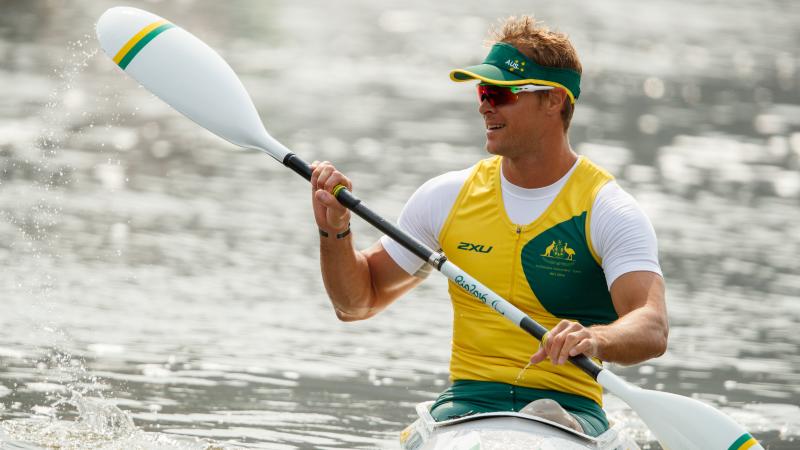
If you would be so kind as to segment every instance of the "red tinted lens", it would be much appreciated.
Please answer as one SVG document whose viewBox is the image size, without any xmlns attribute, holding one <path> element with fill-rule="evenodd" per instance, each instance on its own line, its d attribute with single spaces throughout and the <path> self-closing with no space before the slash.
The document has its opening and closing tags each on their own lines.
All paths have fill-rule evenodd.
<svg viewBox="0 0 800 450">
<path fill-rule="evenodd" d="M 479 84 L 477 88 L 478 92 L 479 102 L 481 102 L 485 99 L 493 106 L 498 106 L 515 102 L 517 99 L 517 95 L 511 92 L 511 89 L 505 87 L 493 85 L 487 85 Z"/>
</svg>

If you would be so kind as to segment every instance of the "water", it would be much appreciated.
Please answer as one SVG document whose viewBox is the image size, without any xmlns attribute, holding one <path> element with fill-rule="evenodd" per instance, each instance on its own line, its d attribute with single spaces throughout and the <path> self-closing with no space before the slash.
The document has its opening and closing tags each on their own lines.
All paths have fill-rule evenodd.
<svg viewBox="0 0 800 450">
<path fill-rule="evenodd" d="M 98 50 L 92 36 L 94 22 L 112 1 L 11 1 L 4 1 L 0 23 L 0 252 L 3 261 L 3 305 L 0 324 L 0 438 L 8 448 L 360 448 L 396 448 L 397 432 L 413 419 L 413 404 L 431 399 L 446 386 L 451 314 L 442 277 L 435 276 L 386 311 L 365 323 L 338 323 L 328 303 L 318 272 L 316 236 L 305 182 L 263 155 L 236 150 L 177 114 L 121 74 Z M 794 226 L 800 219 L 799 7 L 788 1 L 681 2 L 612 0 L 608 2 L 533 2 L 528 9 L 572 36 L 587 72 L 571 132 L 572 147 L 610 169 L 648 212 L 656 228 L 668 287 L 671 333 L 668 354 L 641 366 L 612 368 L 637 385 L 697 397 L 731 414 L 772 449 L 796 448 L 800 432 L 800 339 L 794 329 L 800 318 L 800 238 Z M 518 2 L 332 2 L 244 1 L 213 4 L 184 1 L 128 3 L 167 16 L 218 49 L 241 76 L 272 134 L 308 160 L 331 159 L 354 179 L 357 193 L 374 209 L 393 220 L 417 185 L 440 172 L 467 166 L 482 156 L 482 128 L 471 87 L 448 82 L 450 68 L 481 60 L 486 27 L 496 18 L 520 11 Z M 606 406 L 612 419 L 625 422 L 644 446 L 658 448 L 634 414 L 618 400 L 608 396 Z M 356 243 L 363 248 L 379 237 L 369 226 L 353 221 Z"/>
</svg>

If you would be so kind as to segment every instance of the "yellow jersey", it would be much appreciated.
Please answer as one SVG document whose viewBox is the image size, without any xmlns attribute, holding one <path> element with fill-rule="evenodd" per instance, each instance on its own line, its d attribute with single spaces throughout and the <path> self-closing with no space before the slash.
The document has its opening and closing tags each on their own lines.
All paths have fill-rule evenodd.
<svg viewBox="0 0 800 450">
<path fill-rule="evenodd" d="M 562 319 L 575 320 L 586 326 L 610 323 L 618 318 L 609 293 L 600 260 L 592 246 L 589 229 L 592 204 L 599 190 L 614 177 L 583 156 L 561 190 L 543 214 L 531 223 L 523 225 L 513 224 L 505 211 L 501 187 L 501 157 L 492 157 L 478 163 L 467 178 L 440 232 L 439 241 L 448 259 L 547 328 L 552 328 Z M 451 281 L 448 286 L 454 309 L 454 325 L 450 371 L 452 380 L 494 381 L 532 388 L 552 390 L 585 396 L 602 405 L 602 388 L 590 377 L 572 365 L 555 366 L 548 360 L 522 371 L 540 343 L 461 289 Z"/>
</svg>

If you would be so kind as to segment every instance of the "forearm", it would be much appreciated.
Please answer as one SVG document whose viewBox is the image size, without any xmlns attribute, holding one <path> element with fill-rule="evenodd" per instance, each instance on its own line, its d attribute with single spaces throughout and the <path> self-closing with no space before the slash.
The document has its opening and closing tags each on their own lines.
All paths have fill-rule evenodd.
<svg viewBox="0 0 800 450">
<path fill-rule="evenodd" d="M 405 292 L 417 285 L 422 279 L 410 275 L 395 262 L 378 241 L 371 247 L 359 252 L 354 248 L 352 235 L 345 232 L 349 226 L 350 213 L 331 193 L 336 186 L 343 185 L 352 191 L 352 183 L 329 163 L 313 162 L 312 167 L 312 203 L 315 220 L 321 232 L 320 241 L 320 253 L 321 271 L 324 285 L 339 320 L 348 321 L 366 319 L 376 314 Z"/>
<path fill-rule="evenodd" d="M 648 359 L 660 356 L 666 351 L 668 334 L 668 326 L 665 315 L 650 306 L 644 306 L 630 312 L 611 324 L 589 327 L 598 339 L 597 355 L 601 360 L 629 365 L 639 363 Z"/>
<path fill-rule="evenodd" d="M 345 321 L 350 321 L 368 318 L 377 312 L 373 306 L 375 297 L 368 261 L 365 255 L 354 248 L 352 234 L 337 240 L 334 236 L 320 237 L 320 260 L 323 282 L 329 297 L 339 319 Z"/>
</svg>

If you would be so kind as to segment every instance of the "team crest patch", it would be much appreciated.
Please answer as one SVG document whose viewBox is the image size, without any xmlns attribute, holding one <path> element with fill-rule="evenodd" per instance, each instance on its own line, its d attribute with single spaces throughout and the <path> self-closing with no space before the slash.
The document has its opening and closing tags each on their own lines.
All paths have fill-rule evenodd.
<svg viewBox="0 0 800 450">
<path fill-rule="evenodd" d="M 575 252 L 574 248 L 570 248 L 567 242 L 560 240 L 553 240 L 544 250 L 544 251 L 541 255 L 545 261 L 553 264 L 559 262 L 563 264 L 565 263 L 570 265 L 574 262 Z M 546 261 L 549 259 L 558 261 Z"/>
<path fill-rule="evenodd" d="M 535 236 L 524 245 L 521 252 L 521 264 L 528 285 L 539 302 L 548 312 L 556 317 L 577 320 L 585 326 L 601 323 L 610 323 L 617 318 L 602 268 L 592 255 L 585 233 L 588 212 L 584 211 L 578 215 L 557 224 Z"/>
</svg>

